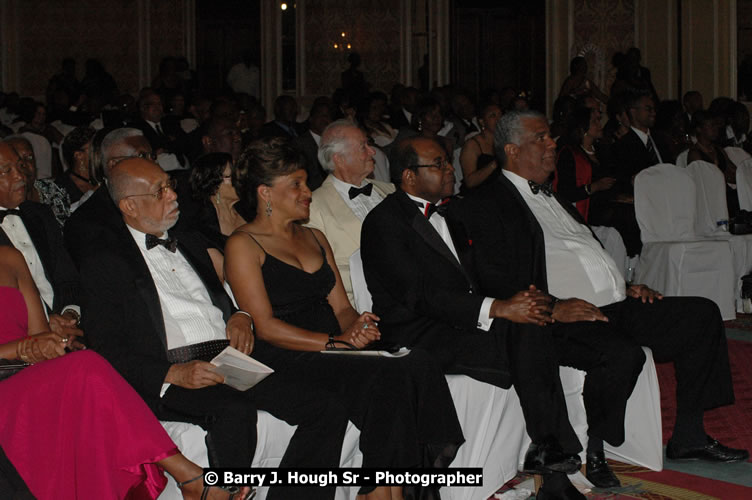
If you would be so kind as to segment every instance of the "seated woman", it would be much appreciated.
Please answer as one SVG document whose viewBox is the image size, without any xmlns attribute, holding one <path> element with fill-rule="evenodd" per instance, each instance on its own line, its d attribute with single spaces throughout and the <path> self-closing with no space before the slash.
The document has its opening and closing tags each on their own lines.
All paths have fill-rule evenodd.
<svg viewBox="0 0 752 500">
<path fill-rule="evenodd" d="M 729 218 L 734 218 L 739 211 L 739 202 L 736 187 L 736 166 L 727 156 L 724 150 L 716 145 L 723 125 L 722 119 L 704 110 L 693 113 L 690 131 L 695 135 L 697 142 L 690 147 L 687 159 L 688 164 L 694 161 L 700 160 L 715 164 L 723 172 L 726 183 L 726 199 Z"/>
<path fill-rule="evenodd" d="M 37 290 L 21 253 L 9 246 L 0 246 L 0 358 L 34 364 L 0 382 L 0 423 L 0 446 L 32 493 L 38 499 L 96 498 L 100 499 L 157 498 L 167 483 L 161 469 L 170 473 L 179 484 L 185 499 L 199 499 L 204 491 L 201 468 L 182 455 L 142 400 L 102 357 L 91 351 L 78 351 L 66 355 L 66 348 L 75 342 L 50 331 Z M 227 498 L 227 493 L 215 488 L 206 491 L 211 498 Z"/>
<path fill-rule="evenodd" d="M 452 157 L 454 149 L 456 146 L 454 138 L 437 135 L 444 125 L 444 119 L 440 104 L 435 98 L 425 98 L 419 102 L 412 117 L 411 126 L 414 132 L 407 136 L 416 135 L 432 139 L 439 143 L 447 153 L 448 157 Z M 394 139 L 398 142 L 401 138 Z"/>
<path fill-rule="evenodd" d="M 231 155 L 226 153 L 209 153 L 200 157 L 194 162 L 190 176 L 191 189 L 194 200 L 199 203 L 197 219 L 192 221 L 194 228 L 203 234 L 210 242 L 215 249 L 223 250 L 228 236 L 236 229 L 247 222 L 247 212 L 242 209 L 243 203 L 238 204 L 239 198 L 232 184 L 232 177 L 233 171 Z"/>
<path fill-rule="evenodd" d="M 494 151 L 494 133 L 496 124 L 502 113 L 498 105 L 489 103 L 481 107 L 478 121 L 481 127 L 481 132 L 467 140 L 461 150 L 460 159 L 463 175 L 463 188 L 468 189 L 475 188 L 498 177 L 499 171 Z"/>
<path fill-rule="evenodd" d="M 614 177 L 603 177 L 594 181 L 594 172 L 600 165 L 594 146 L 596 140 L 602 137 L 603 131 L 597 112 L 589 108 L 579 107 L 570 115 L 565 136 L 560 139 L 561 146 L 557 155 L 556 169 L 553 184 L 554 188 L 565 200 L 574 203 L 585 221 L 588 220 L 591 196 L 601 191 L 605 191 L 611 188 L 615 182 Z"/>
<path fill-rule="evenodd" d="M 96 190 L 99 184 L 93 177 L 90 170 L 90 150 L 93 138 L 96 132 L 92 127 L 77 127 L 67 134 L 61 146 L 63 160 L 68 170 L 56 176 L 55 183 L 67 192 L 72 206 L 77 206 L 84 195 L 90 191 Z"/>
<path fill-rule="evenodd" d="M 28 139 L 22 136 L 15 135 L 4 139 L 14 150 L 22 161 L 24 175 L 26 182 L 27 200 L 34 201 L 50 206 L 58 224 L 62 227 L 71 214 L 71 200 L 66 190 L 55 183 L 54 179 L 37 179 L 37 169 L 36 160 L 33 149 Z"/>
<path fill-rule="evenodd" d="M 391 127 L 383 118 L 387 105 L 387 96 L 381 92 L 373 92 L 359 102 L 356 117 L 357 121 L 364 129 L 369 137 L 372 138 L 375 144 L 380 147 L 385 147 L 392 143 L 396 137 L 398 132 Z"/>
<path fill-rule="evenodd" d="M 225 274 L 240 308 L 253 316 L 257 341 L 253 356 L 281 373 L 315 383 L 337 395 L 348 409 L 350 420 L 361 430 L 360 447 L 363 454 L 363 467 L 445 467 L 451 462 L 463 438 L 445 378 L 428 354 L 415 349 L 407 356 L 395 358 L 320 353 L 330 346 L 341 347 L 346 342 L 360 349 L 380 338 L 376 322 L 379 318 L 368 312 L 358 315 L 348 300 L 329 244 L 321 232 L 300 225 L 309 217 L 311 193 L 307 186 L 303 156 L 279 138 L 253 142 L 240 158 L 234 180 L 239 196 L 255 209 L 255 217 L 229 237 L 225 251 Z M 368 498 L 402 498 L 401 489 L 382 488 L 369 492 L 365 488 L 360 491 L 369 494 Z"/>
</svg>

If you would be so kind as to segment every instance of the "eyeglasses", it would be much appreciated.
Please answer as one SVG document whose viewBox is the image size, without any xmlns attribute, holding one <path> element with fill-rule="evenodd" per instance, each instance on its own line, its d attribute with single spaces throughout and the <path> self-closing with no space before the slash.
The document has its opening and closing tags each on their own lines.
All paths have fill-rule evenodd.
<svg viewBox="0 0 752 500">
<path fill-rule="evenodd" d="M 123 198 L 128 198 L 144 196 L 152 196 L 155 200 L 160 201 L 162 200 L 168 189 L 174 192 L 176 188 L 177 184 L 177 179 L 171 178 L 163 185 L 159 187 L 155 193 L 148 193 L 128 195 Z"/>
<path fill-rule="evenodd" d="M 153 161 L 157 161 L 157 153 L 149 151 L 149 152 L 146 151 L 131 155 L 120 156 L 116 156 L 109 159 L 109 162 L 113 162 L 115 164 L 127 159 L 138 158 L 145 159 Z"/>
<path fill-rule="evenodd" d="M 412 165 L 408 167 L 412 169 L 423 168 L 434 168 L 438 170 L 441 170 L 445 168 L 449 165 L 451 165 L 445 156 L 441 158 L 437 158 L 434 163 L 430 164 L 424 164 Z"/>
</svg>

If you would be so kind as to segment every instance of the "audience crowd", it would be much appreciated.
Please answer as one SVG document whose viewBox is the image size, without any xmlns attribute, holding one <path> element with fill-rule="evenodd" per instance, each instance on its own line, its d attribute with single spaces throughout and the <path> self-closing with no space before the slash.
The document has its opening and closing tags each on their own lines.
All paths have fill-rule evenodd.
<svg viewBox="0 0 752 500">
<path fill-rule="evenodd" d="M 670 297 L 627 279 L 589 227 L 612 226 L 620 234 L 629 257 L 639 256 L 642 245 L 634 207 L 634 176 L 655 164 L 704 160 L 723 172 L 730 218 L 739 213 L 735 164 L 723 149 L 730 146 L 752 153 L 748 107 L 727 97 L 714 98 L 706 109 L 701 93 L 689 90 L 680 101 L 660 100 L 636 48 L 616 56 L 610 86 L 601 90 L 589 77 L 586 58 L 574 57 L 549 121 L 513 89 L 487 89 L 479 99 L 450 85 L 426 92 L 397 83 L 388 94 L 368 86 L 354 53 L 339 90 L 315 99 L 304 114 L 294 96 L 277 96 L 269 118 L 257 95 L 242 93 L 202 94 L 185 58 L 165 58 L 153 83 L 135 96 L 125 95 L 99 62 L 89 59 L 80 81 L 72 58 L 49 80 L 44 102 L 0 92 L 0 357 L 28 366 L 0 383 L 5 402 L 0 443 L 0 494 L 4 497 L 71 498 L 93 492 L 89 498 L 156 498 L 165 484 L 162 469 L 174 476 L 185 498 L 227 498 L 227 492 L 203 485 L 200 468 L 180 454 L 157 420 L 183 421 L 204 427 L 211 466 L 249 468 L 256 445 L 256 411 L 262 409 L 296 427 L 280 467 L 337 467 L 348 420 L 359 428 L 364 467 L 448 467 L 465 440 L 444 374 L 461 374 L 518 393 L 531 444 L 524 458 L 523 470 L 544 476 L 538 498 L 584 499 L 566 477 L 580 468 L 582 446 L 569 421 L 558 369 L 567 365 L 587 372 L 583 395 L 587 412 L 586 475 L 598 488 L 620 485 L 604 457 L 604 443 L 623 444 L 625 409 L 650 346 L 656 361 L 673 363 L 677 377 L 677 419 L 666 457 L 729 463 L 749 459 L 749 452 L 725 446 L 704 433 L 703 412 L 734 403 L 725 334 L 718 307 L 706 298 Z M 275 373 L 246 392 L 231 389 L 208 361 L 229 345 L 275 369 Z M 362 487 L 359 494 L 368 499 L 439 498 L 436 487 Z M 361 260 L 374 311 L 358 311 L 351 272 L 354 257 Z M 334 498 L 334 489 L 273 486 L 268 498 Z M 332 349 L 392 349 L 410 347 L 410 355 L 394 358 L 322 355 Z M 228 82 L 242 77 L 236 67 Z M 233 84 L 239 91 L 259 86 Z"/>
</svg>

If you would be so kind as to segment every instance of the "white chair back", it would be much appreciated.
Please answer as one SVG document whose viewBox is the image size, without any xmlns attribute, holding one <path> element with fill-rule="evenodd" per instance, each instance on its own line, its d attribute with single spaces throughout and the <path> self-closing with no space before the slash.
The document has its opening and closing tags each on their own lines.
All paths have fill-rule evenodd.
<svg viewBox="0 0 752 500">
<path fill-rule="evenodd" d="M 751 158 L 750 154 L 743 149 L 742 148 L 729 146 L 730 147 L 723 148 L 728 158 L 738 167 L 745 161 Z"/>
<path fill-rule="evenodd" d="M 359 248 L 351 256 L 349 260 L 351 281 L 355 306 L 358 313 L 362 313 L 366 311 L 372 311 L 372 298 L 365 279 L 360 250 Z"/>
<path fill-rule="evenodd" d="M 30 132 L 23 132 L 21 135 L 29 141 L 32 147 L 36 163 L 37 173 L 37 179 L 43 179 L 48 178 L 52 176 L 52 149 L 50 143 L 44 136 Z"/>
<path fill-rule="evenodd" d="M 737 194 L 739 201 L 740 209 L 748 211 L 752 211 L 752 156 L 743 161 L 737 168 L 736 174 Z"/>
<path fill-rule="evenodd" d="M 374 159 L 375 166 L 374 169 L 374 179 L 378 181 L 385 182 L 391 182 L 390 177 L 390 170 L 388 157 L 386 155 L 380 148 L 376 147 L 377 148 L 373 148 L 375 152 Z"/>
<path fill-rule="evenodd" d="M 455 148 L 452 159 L 452 163 L 454 168 L 455 178 L 454 190 L 454 194 L 458 194 L 464 177 L 460 161 L 460 157 L 462 148 Z"/>
<path fill-rule="evenodd" d="M 671 164 L 660 164 L 647 168 L 636 175 L 634 183 L 634 192 L 635 212 L 643 243 L 693 240 L 695 236 L 695 220 L 696 190 L 692 178 L 685 169 Z"/>
<path fill-rule="evenodd" d="M 687 171 L 694 181 L 696 192 L 696 212 L 695 229 L 697 236 L 710 237 L 727 234 L 718 224 L 719 221 L 728 221 L 729 216 L 726 201 L 726 185 L 724 175 L 716 165 L 705 161 L 697 160 L 688 165 Z"/>
<path fill-rule="evenodd" d="M 684 168 L 687 167 L 687 159 L 689 150 L 688 149 L 683 151 L 677 156 L 676 162 L 676 166 Z"/>
</svg>

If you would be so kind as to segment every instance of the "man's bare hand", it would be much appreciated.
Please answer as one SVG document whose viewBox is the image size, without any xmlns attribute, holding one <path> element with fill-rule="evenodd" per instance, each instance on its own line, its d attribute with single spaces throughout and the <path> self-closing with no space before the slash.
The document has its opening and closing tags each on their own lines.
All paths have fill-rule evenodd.
<svg viewBox="0 0 752 500">
<path fill-rule="evenodd" d="M 645 285 L 635 284 L 637 285 L 629 285 L 626 290 L 626 294 L 630 297 L 634 298 L 641 299 L 643 303 L 649 302 L 653 303 L 655 299 L 661 300 L 663 297 L 663 295 L 656 291 L 651 289 Z"/>
<path fill-rule="evenodd" d="M 579 299 L 573 298 L 560 301 L 555 304 L 553 310 L 552 317 L 555 321 L 559 321 L 564 323 L 568 323 L 580 321 L 601 321 L 608 322 L 608 318 L 595 306 L 586 301 Z"/>
<path fill-rule="evenodd" d="M 226 326 L 226 331 L 227 337 L 230 341 L 231 346 L 247 355 L 252 352 L 254 344 L 254 338 L 252 329 L 253 323 L 251 316 L 241 313 L 235 313 L 229 319 Z"/>
<path fill-rule="evenodd" d="M 198 389 L 223 383 L 225 378 L 214 371 L 215 366 L 210 363 L 203 361 L 194 360 L 186 363 L 173 364 L 170 368 L 165 379 L 165 383 L 173 384 L 188 389 Z"/>
<path fill-rule="evenodd" d="M 551 316 L 552 310 L 550 304 L 552 299 L 548 295 L 537 289 L 534 285 L 530 285 L 528 290 L 519 292 L 508 299 L 504 300 L 495 299 L 491 307 L 490 316 L 493 318 L 501 318 L 506 319 L 515 323 L 527 323 L 536 324 L 542 326 L 552 322 Z"/>
<path fill-rule="evenodd" d="M 71 315 L 67 315 L 51 314 L 49 318 L 50 329 L 59 335 L 64 338 L 83 336 L 83 331 L 77 327 L 77 319 Z"/>
</svg>

